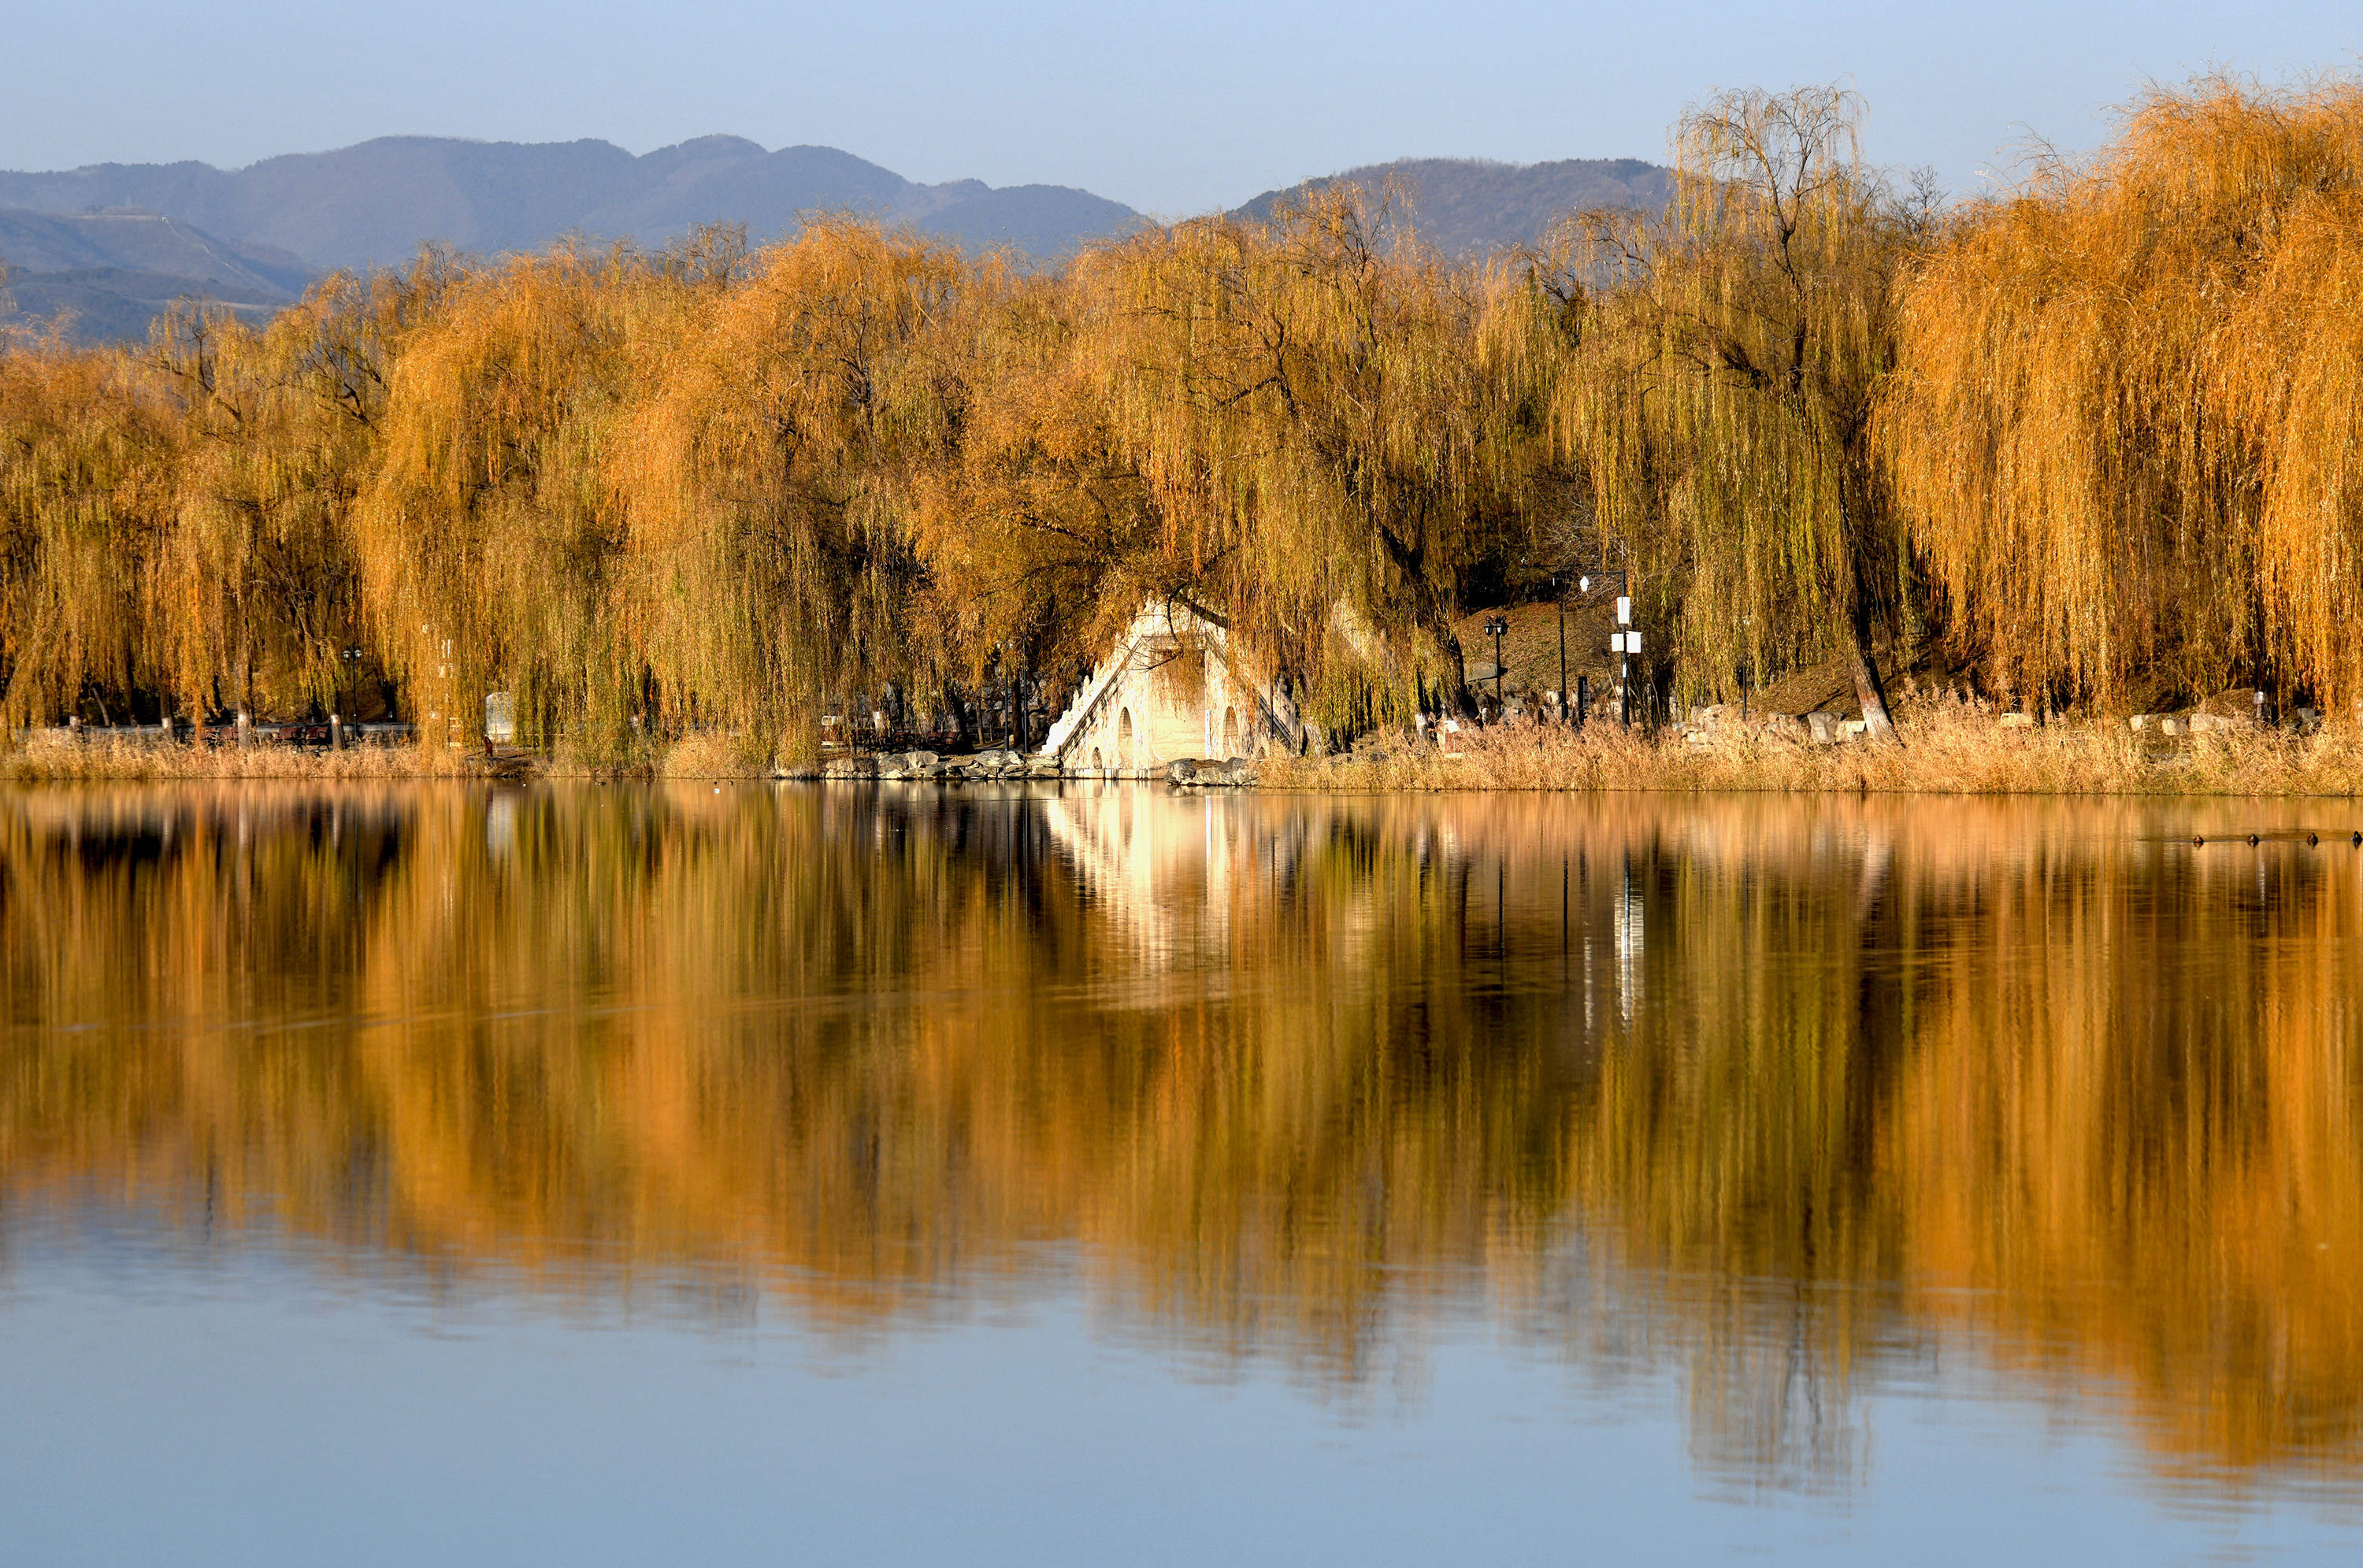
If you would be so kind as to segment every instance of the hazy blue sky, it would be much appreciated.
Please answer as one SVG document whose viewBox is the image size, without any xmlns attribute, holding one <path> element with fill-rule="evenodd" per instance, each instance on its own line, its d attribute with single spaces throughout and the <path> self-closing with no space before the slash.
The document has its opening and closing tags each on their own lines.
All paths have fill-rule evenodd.
<svg viewBox="0 0 2363 1568">
<path fill-rule="evenodd" d="M 28 169 L 195 158 L 227 166 L 399 132 L 540 141 L 600 137 L 638 152 L 706 132 L 839 146 L 915 179 L 1071 183 L 1168 215 L 1230 204 L 1306 175 L 1403 155 L 1478 155 L 1524 161 L 1563 156 L 1663 156 L 1667 125 L 1712 87 L 1850 79 L 1870 102 L 1871 156 L 1891 165 L 1933 164 L 1956 192 L 2007 163 L 2012 144 L 2031 131 L 2070 149 L 2100 139 L 2109 110 L 2150 80 L 2179 80 L 2213 64 L 2276 78 L 2299 71 L 2358 67 L 2363 4 L 2004 3 L 1958 8 L 1834 3 L 1758 6 L 1712 3 L 1375 5 L 1037 3 L 973 7 L 944 4 L 729 5 L 418 0 L 398 6 L 94 0 L 72 6 L 28 3 L 3 28 L 7 88 L 0 96 L 0 167 Z"/>
</svg>

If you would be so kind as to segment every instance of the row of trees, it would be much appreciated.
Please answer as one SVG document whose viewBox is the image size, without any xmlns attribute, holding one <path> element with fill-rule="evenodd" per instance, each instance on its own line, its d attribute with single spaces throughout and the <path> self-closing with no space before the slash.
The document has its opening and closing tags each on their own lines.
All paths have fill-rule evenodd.
<svg viewBox="0 0 2363 1568">
<path fill-rule="evenodd" d="M 2363 87 L 2347 80 L 2277 92 L 2215 79 L 2135 105 L 2115 144 L 2087 164 L 2047 166 L 2016 194 L 1947 209 L 1863 161 L 1856 102 L 1838 90 L 1726 94 L 1684 118 L 1670 209 L 1572 217 L 1542 251 L 1453 263 L 1421 249 L 1384 193 L 1333 193 L 1264 226 L 1217 217 L 1156 229 L 1039 273 L 838 220 L 757 254 L 718 232 L 660 254 L 573 248 L 484 266 L 429 253 L 406 273 L 333 278 L 261 331 L 188 306 L 131 351 L 23 339 L 0 351 L 0 670 L 9 723 L 86 712 L 335 706 L 362 661 L 417 714 L 473 712 L 487 690 L 513 690 L 527 734 L 612 745 L 637 722 L 727 725 L 765 748 L 804 748 L 825 696 L 895 685 L 921 701 L 1015 672 L 1086 663 L 1146 598 L 1171 597 L 1225 620 L 1332 725 L 1388 719 L 1460 680 L 1451 622 L 1475 593 L 1534 566 L 1623 565 L 1691 690 L 1849 655 L 1869 716 L 1886 723 L 1874 650 L 1942 634 L 1996 686 L 2060 702 L 2110 702 L 2154 677 L 2191 689 L 2262 677 L 2341 703 L 2363 696 L 2363 641 L 2350 636 L 2363 505 Z"/>
</svg>

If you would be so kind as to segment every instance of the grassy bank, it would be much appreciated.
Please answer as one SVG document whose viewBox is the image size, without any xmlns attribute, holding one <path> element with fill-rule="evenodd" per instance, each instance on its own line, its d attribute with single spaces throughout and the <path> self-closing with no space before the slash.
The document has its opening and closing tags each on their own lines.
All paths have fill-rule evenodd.
<svg viewBox="0 0 2363 1568">
<path fill-rule="evenodd" d="M 75 741 L 49 730 L 23 737 L 0 751 L 0 780 L 20 783 L 236 779 L 376 780 L 460 778 L 741 779 L 773 776 L 771 761 L 736 737 L 709 731 L 627 755 L 564 748 L 548 755 L 505 747 L 488 756 L 483 750 L 438 745 L 363 744 L 338 749 L 268 743 L 200 745 L 95 733 Z"/>
<path fill-rule="evenodd" d="M 2363 792 L 2363 735 L 2331 729 L 2305 735 L 2244 725 L 2168 740 L 2106 718 L 2014 729 L 1981 705 L 1938 698 L 1903 704 L 1898 714 L 1905 745 L 1815 745 L 1796 720 L 1781 717 L 1744 723 L 1729 716 L 1705 728 L 1670 727 L 1653 738 L 1602 722 L 1581 732 L 1515 721 L 1452 735 L 1448 749 L 1400 736 L 1374 736 L 1349 754 L 1320 758 L 1274 758 L 1259 764 L 1258 782 L 1267 788 L 1328 790 L 1763 790 L 1967 794 L 2355 795 Z"/>
<path fill-rule="evenodd" d="M 406 744 L 357 745 L 337 750 L 279 745 L 199 746 L 96 736 L 75 743 L 43 737 L 0 751 L 0 779 L 15 782 L 54 782 L 243 778 L 380 780 L 482 776 L 488 771 L 485 757 L 442 747 L 425 748 Z"/>
<path fill-rule="evenodd" d="M 2121 719 L 2090 719 L 2013 728 L 1987 706 L 1942 696 L 1908 700 L 1897 709 L 1904 746 L 1814 743 L 1799 721 L 1784 716 L 1742 722 L 1733 715 L 1650 734 L 1598 721 L 1582 732 L 1515 719 L 1452 734 L 1446 748 L 1396 733 L 1368 736 L 1352 752 L 1324 757 L 1268 756 L 1256 764 L 1255 783 L 1266 789 L 1331 791 L 1547 790 L 1622 790 L 2166 796 L 2363 796 L 2363 734 L 2330 727 L 2307 735 L 2241 723 L 2167 739 L 2155 729 L 2135 732 Z M 279 745 L 199 747 L 96 738 L 72 745 L 46 739 L 0 752 L 0 779 L 19 782 L 204 779 L 387 780 L 461 778 L 717 780 L 776 777 L 773 766 L 734 737 L 707 732 L 638 756 L 500 754 L 403 745 L 329 751 Z"/>
</svg>

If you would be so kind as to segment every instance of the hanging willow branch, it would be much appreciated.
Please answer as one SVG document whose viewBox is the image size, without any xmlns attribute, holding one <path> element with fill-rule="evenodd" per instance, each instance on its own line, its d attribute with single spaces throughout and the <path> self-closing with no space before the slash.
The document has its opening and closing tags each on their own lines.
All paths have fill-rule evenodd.
<svg viewBox="0 0 2363 1568">
<path fill-rule="evenodd" d="M 2363 699 L 2363 84 L 2339 80 L 2276 94 L 2220 76 L 2140 100 L 2116 139 L 2087 166 L 2047 165 L 2021 193 L 1967 213 L 1914 277 L 1901 313 L 1902 372 L 1878 414 L 1887 469 L 1914 533 L 1993 666 L 2018 685 L 2116 701 L 2144 680 L 2201 693 L 2237 678 L 2280 679 L 2345 705 Z"/>
<path fill-rule="evenodd" d="M 1873 733 L 1892 736 L 1871 655 L 1873 634 L 1892 626 L 1907 588 L 1907 559 L 1877 482 L 1868 432 L 1872 395 L 1892 363 L 1892 298 L 1899 269 L 1924 228 L 1914 210 L 1859 160 L 1858 100 L 1839 89 L 1730 93 L 1686 114 L 1677 132 L 1677 197 L 1666 214 L 1601 213 L 1565 225 L 1534 269 L 1535 291 L 1564 355 L 1553 412 L 1559 442 L 1592 484 L 1601 522 L 1684 661 L 1719 689 L 1743 661 L 1768 672 L 1848 652 Z"/>
</svg>

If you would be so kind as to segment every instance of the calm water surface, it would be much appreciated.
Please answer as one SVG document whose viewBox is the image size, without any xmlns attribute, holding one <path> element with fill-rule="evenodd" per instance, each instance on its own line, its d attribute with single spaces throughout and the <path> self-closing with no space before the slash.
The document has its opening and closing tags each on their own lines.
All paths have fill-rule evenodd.
<svg viewBox="0 0 2363 1568">
<path fill-rule="evenodd" d="M 1148 788 L 1002 793 L 892 787 L 464 789 L 99 788 L 0 794 L 0 1550 L 7 1562 L 1672 1561 L 1752 1553 L 1886 1561 L 2346 1558 L 2363 1551 L 2363 876 L 2353 803 L 2089 805 L 1651 798 L 1179 798 Z"/>
</svg>

